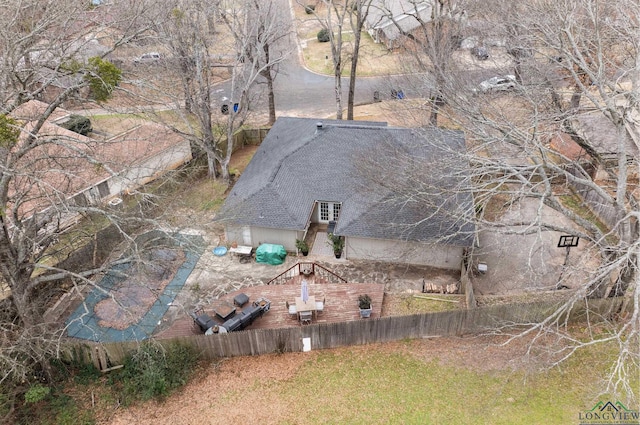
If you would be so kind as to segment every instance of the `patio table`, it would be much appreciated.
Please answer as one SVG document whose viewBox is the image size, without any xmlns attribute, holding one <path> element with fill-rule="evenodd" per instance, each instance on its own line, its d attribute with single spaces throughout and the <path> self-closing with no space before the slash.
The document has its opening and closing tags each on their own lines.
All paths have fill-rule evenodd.
<svg viewBox="0 0 640 425">
<path fill-rule="evenodd" d="M 306 303 L 303 301 L 301 297 L 296 297 L 295 300 L 296 310 L 298 314 L 301 312 L 311 311 L 310 312 L 315 315 L 316 307 L 315 296 L 309 296 L 307 301 Z"/>
<path fill-rule="evenodd" d="M 232 249 L 230 247 L 229 252 L 239 257 L 240 262 L 246 262 L 247 260 L 251 260 L 252 256 L 253 248 L 252 246 L 244 246 L 240 245 Z"/>
<path fill-rule="evenodd" d="M 225 320 L 229 318 L 235 314 L 236 313 L 236 309 L 234 306 L 227 302 L 221 302 L 215 307 L 214 311 L 221 319 Z"/>
</svg>

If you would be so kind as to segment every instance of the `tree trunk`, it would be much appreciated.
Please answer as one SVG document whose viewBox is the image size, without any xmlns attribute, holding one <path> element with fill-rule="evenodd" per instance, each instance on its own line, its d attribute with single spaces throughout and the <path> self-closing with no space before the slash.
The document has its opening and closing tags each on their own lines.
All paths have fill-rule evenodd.
<svg viewBox="0 0 640 425">
<path fill-rule="evenodd" d="M 193 99 L 191 93 L 190 86 L 191 86 L 189 78 L 185 78 L 183 81 L 183 87 L 184 91 L 185 99 L 184 103 L 185 111 L 189 113 L 193 113 Z"/>
<path fill-rule="evenodd" d="M 339 60 L 334 69 L 335 83 L 336 109 L 336 120 L 343 120 L 342 96 L 341 73 L 341 68 Z"/>
<path fill-rule="evenodd" d="M 216 165 L 216 159 L 212 152 L 207 151 L 207 156 L 208 174 L 207 174 L 210 179 L 214 179 L 215 180 L 217 176 Z"/>
<path fill-rule="evenodd" d="M 263 77 L 267 80 L 268 101 L 269 115 L 269 124 L 272 125 L 276 120 L 275 97 L 274 93 L 272 69 L 271 63 L 270 52 L 270 46 L 267 42 L 263 46 L 263 50 L 265 57 L 265 64 L 267 64 L 266 68 L 262 73 Z"/>
<path fill-rule="evenodd" d="M 570 109 L 572 110 L 576 110 L 579 108 L 581 97 L 581 93 L 577 90 L 572 94 L 570 102 Z"/>
<path fill-rule="evenodd" d="M 347 120 L 353 120 L 354 118 L 355 89 L 356 81 L 357 59 L 357 53 L 352 60 L 349 83 L 348 101 L 347 116 Z"/>
<path fill-rule="evenodd" d="M 360 44 L 361 40 L 361 33 L 363 21 L 362 13 L 361 9 L 362 5 L 358 3 L 356 12 L 357 14 L 356 28 L 354 28 L 354 49 L 351 61 L 351 65 L 349 83 L 348 103 L 347 112 L 347 120 L 354 120 L 354 112 L 355 94 L 356 78 Z"/>
<path fill-rule="evenodd" d="M 267 72 L 266 78 L 267 78 L 268 95 L 269 117 L 269 124 L 272 125 L 276 120 L 276 114 L 275 99 L 273 83 L 273 78 L 271 72 Z"/>
<path fill-rule="evenodd" d="M 522 85 L 523 84 L 522 77 L 522 67 L 521 60 L 518 58 L 515 59 L 514 71 L 514 75 L 517 83 Z"/>
<path fill-rule="evenodd" d="M 445 105 L 445 101 L 443 96 L 439 93 L 437 93 L 436 96 L 431 99 L 432 106 L 430 114 L 430 125 L 436 127 L 437 123 L 439 111 Z"/>
<path fill-rule="evenodd" d="M 442 65 L 436 69 L 435 94 L 431 100 L 430 125 L 435 127 L 437 126 L 438 116 L 440 109 L 446 105 L 445 98 L 442 92 L 442 88 L 446 85 L 445 81 L 444 72 L 444 65 Z"/>
<path fill-rule="evenodd" d="M 32 287 L 30 284 L 30 276 L 31 272 L 14 270 L 11 276 L 4 276 L 5 281 L 10 282 L 12 294 L 12 302 L 16 309 L 19 320 L 18 324 L 21 329 L 16 333 L 18 338 L 29 341 L 31 360 L 39 365 L 47 381 L 51 383 L 53 376 L 52 368 L 49 362 L 50 348 L 51 341 L 47 337 L 46 326 L 40 305 L 34 302 L 34 297 L 32 293 Z M 12 263 L 16 262 L 17 258 L 8 258 L 4 255 L 1 261 L 6 261 Z"/>
</svg>

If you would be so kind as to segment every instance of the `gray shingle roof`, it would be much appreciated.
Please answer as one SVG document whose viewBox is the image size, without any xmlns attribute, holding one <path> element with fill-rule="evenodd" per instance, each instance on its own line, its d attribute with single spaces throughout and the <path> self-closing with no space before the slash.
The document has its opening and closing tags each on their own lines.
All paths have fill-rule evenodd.
<svg viewBox="0 0 640 425">
<path fill-rule="evenodd" d="M 236 224 L 272 228 L 304 230 L 316 201 L 342 202 L 342 207 L 335 234 L 373 238 L 430 241 L 438 239 L 447 243 L 468 246 L 473 242 L 473 225 L 459 218 L 472 213 L 473 202 L 469 194 L 435 191 L 431 197 L 435 202 L 401 202 L 393 190 L 373 185 L 361 173 L 358 166 L 367 156 L 384 146 L 402 150 L 410 157 L 432 159 L 436 156 L 456 154 L 464 150 L 464 139 L 461 132 L 432 129 L 425 132 L 408 129 L 387 127 L 385 123 L 288 118 L 278 119 L 228 196 L 217 218 Z M 461 177 L 446 177 L 446 185 L 453 187 Z M 445 143 L 448 154 L 433 146 Z M 400 162 L 389 161 L 389 167 L 401 167 Z M 317 128 L 317 122 L 322 122 L 322 128 Z M 450 214 L 454 209 L 462 214 Z"/>
<path fill-rule="evenodd" d="M 396 24 L 406 32 L 410 32 L 422 25 L 416 17 L 417 16 L 424 22 L 431 21 L 432 6 L 430 2 L 426 1 L 390 0 L 375 0 L 369 8 L 369 12 L 366 17 L 367 27 L 373 29 L 379 29 L 383 31 L 388 39 L 395 40 L 400 34 Z"/>
</svg>

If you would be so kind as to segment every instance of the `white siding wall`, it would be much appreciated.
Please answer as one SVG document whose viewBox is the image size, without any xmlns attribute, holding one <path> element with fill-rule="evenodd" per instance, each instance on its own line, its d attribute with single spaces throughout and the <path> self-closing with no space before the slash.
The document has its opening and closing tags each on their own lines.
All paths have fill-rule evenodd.
<svg viewBox="0 0 640 425">
<path fill-rule="evenodd" d="M 244 234 L 242 226 L 235 226 L 227 225 L 225 228 L 225 237 L 226 241 L 231 242 L 229 243 L 235 242 L 241 245 L 245 245 L 243 238 Z M 253 245 L 252 243 L 247 245 Z"/>
<path fill-rule="evenodd" d="M 176 168 L 188 162 L 192 159 L 191 149 L 188 140 L 178 144 L 145 160 L 144 162 L 130 169 L 124 171 L 120 174 L 95 183 L 94 185 L 72 195 L 67 199 L 73 199 L 77 196 L 84 197 L 85 202 L 77 205 L 90 205 L 97 204 L 108 199 L 121 194 L 126 191 L 137 188 L 161 176 L 168 171 Z M 106 181 L 108 193 L 100 193 L 98 186 Z"/>
<path fill-rule="evenodd" d="M 256 247 L 263 243 L 267 243 L 283 245 L 287 251 L 295 251 L 296 249 L 295 244 L 296 238 L 302 238 L 302 232 L 298 232 L 294 230 L 284 230 L 267 228 L 251 227 L 251 246 Z M 243 233 L 243 227 L 227 225 L 225 236 L 227 241 L 236 243 L 243 245 L 243 237 L 247 235 Z"/>
<path fill-rule="evenodd" d="M 346 258 L 351 260 L 356 259 L 373 260 L 422 265 L 448 269 L 459 269 L 462 260 L 463 252 L 463 248 L 459 247 L 444 245 L 428 245 L 415 242 L 408 242 L 374 239 L 357 238 L 349 237 L 346 240 Z"/>
<path fill-rule="evenodd" d="M 258 246 L 263 243 L 278 244 L 283 245 L 287 251 L 296 251 L 295 243 L 297 232 L 293 230 L 286 230 L 252 227 L 252 241 L 254 246 Z"/>
<path fill-rule="evenodd" d="M 110 179 L 109 184 L 109 190 L 111 195 L 117 195 L 127 190 L 134 189 L 155 179 L 169 170 L 175 169 L 191 160 L 192 156 L 191 149 L 188 141 L 184 141 L 173 146 L 147 159 L 143 162 L 127 170 L 120 175 Z"/>
</svg>

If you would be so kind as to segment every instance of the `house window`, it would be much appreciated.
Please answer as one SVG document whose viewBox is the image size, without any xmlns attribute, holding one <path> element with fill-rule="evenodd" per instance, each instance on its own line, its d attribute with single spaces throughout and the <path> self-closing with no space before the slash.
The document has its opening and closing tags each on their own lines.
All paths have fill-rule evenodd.
<svg viewBox="0 0 640 425">
<path fill-rule="evenodd" d="M 336 221 L 338 220 L 341 208 L 341 204 L 339 203 L 334 203 L 333 206 L 333 220 Z"/>
<path fill-rule="evenodd" d="M 73 198 L 75 205 L 81 207 L 86 207 L 88 204 L 87 199 L 84 193 L 83 194 L 82 192 L 73 197 Z"/>
<path fill-rule="evenodd" d="M 320 220 L 323 221 L 329 221 L 329 204 L 326 202 L 321 202 L 320 205 Z"/>
<path fill-rule="evenodd" d="M 98 185 L 98 189 L 100 196 L 100 198 L 103 198 L 109 195 L 109 188 L 108 183 L 106 180 Z"/>
</svg>

